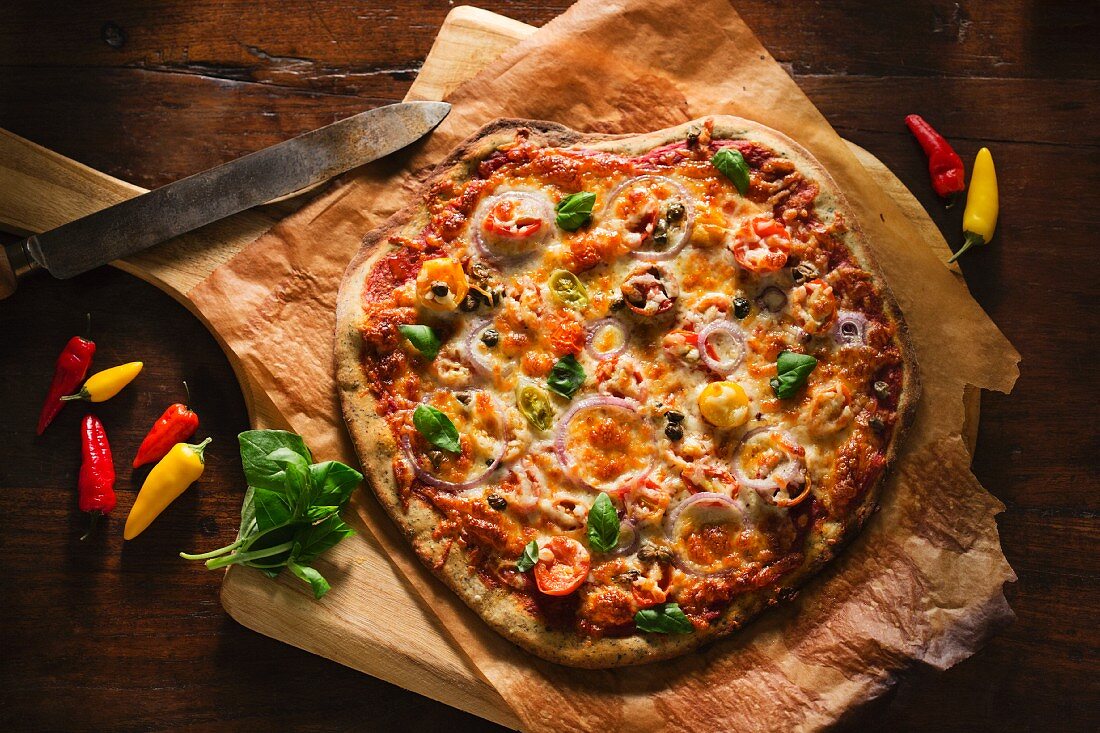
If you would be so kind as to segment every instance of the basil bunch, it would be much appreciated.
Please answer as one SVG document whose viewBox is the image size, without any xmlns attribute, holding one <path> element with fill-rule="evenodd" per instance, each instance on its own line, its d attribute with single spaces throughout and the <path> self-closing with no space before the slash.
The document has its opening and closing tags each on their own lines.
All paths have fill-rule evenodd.
<svg viewBox="0 0 1100 733">
<path fill-rule="evenodd" d="M 248 485 L 243 504 L 238 539 L 225 547 L 202 554 L 179 553 L 186 560 L 205 560 L 208 570 L 238 564 L 255 567 L 274 579 L 284 568 L 311 586 L 315 598 L 320 599 L 331 587 L 323 576 L 308 564 L 354 532 L 338 515 L 364 476 L 337 460 L 313 464 L 311 454 L 300 435 L 280 430 L 252 430 L 239 434 L 242 464 Z"/>
</svg>

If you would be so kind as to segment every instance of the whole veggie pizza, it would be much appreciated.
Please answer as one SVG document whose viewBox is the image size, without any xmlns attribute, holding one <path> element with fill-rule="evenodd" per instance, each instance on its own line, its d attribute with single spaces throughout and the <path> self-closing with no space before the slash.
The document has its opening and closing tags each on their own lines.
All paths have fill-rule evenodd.
<svg viewBox="0 0 1100 733">
<path fill-rule="evenodd" d="M 666 130 L 633 136 L 591 135 L 546 122 L 500 120 L 485 127 L 438 166 L 410 206 L 369 234 L 346 274 L 339 298 L 336 362 L 345 418 L 376 495 L 429 568 L 501 634 L 541 657 L 577 667 L 613 667 L 669 658 L 738 629 L 763 609 L 789 597 L 851 538 L 874 509 L 879 488 L 912 416 L 920 386 L 900 315 L 830 177 L 804 149 L 773 130 L 736 117 L 711 117 Z"/>
</svg>

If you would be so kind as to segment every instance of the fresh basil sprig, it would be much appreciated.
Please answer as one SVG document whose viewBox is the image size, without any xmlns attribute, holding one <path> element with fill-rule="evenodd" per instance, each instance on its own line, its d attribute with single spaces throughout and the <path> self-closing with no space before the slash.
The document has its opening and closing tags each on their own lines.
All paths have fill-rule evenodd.
<svg viewBox="0 0 1100 733">
<path fill-rule="evenodd" d="M 206 567 L 213 570 L 238 563 L 259 569 L 270 577 L 276 577 L 284 567 L 309 585 L 318 600 L 330 589 L 329 583 L 310 563 L 354 531 L 338 516 L 354 489 L 362 480 L 362 475 L 347 465 L 334 461 L 312 463 L 312 456 L 299 435 L 285 431 L 254 430 L 240 433 L 239 440 L 243 469 L 249 487 L 244 497 L 238 539 L 225 547 L 202 554 L 179 553 L 185 559 L 206 561 Z"/>
<path fill-rule="evenodd" d="M 556 222 L 560 228 L 569 231 L 575 231 L 586 223 L 591 217 L 596 197 L 594 193 L 581 191 L 565 197 L 554 207 L 557 213 Z"/>
<path fill-rule="evenodd" d="M 587 536 L 590 547 L 598 552 L 610 552 L 618 545 L 620 533 L 620 520 L 617 512 L 609 496 L 605 493 L 600 493 L 594 502 L 588 513 L 587 528 Z"/>
<path fill-rule="evenodd" d="M 415 324 L 411 325 L 403 324 L 398 326 L 398 331 L 426 358 L 430 361 L 435 359 L 441 347 L 441 341 L 431 327 L 425 325 Z"/>
<path fill-rule="evenodd" d="M 419 404 L 413 414 L 413 421 L 416 428 L 430 443 L 444 450 L 454 453 L 461 453 L 461 448 L 458 431 L 446 414 L 431 406 Z"/>
<path fill-rule="evenodd" d="M 555 363 L 547 380 L 547 385 L 550 390 L 566 398 L 571 398 L 584 383 L 586 375 L 582 367 L 573 355 L 569 354 L 561 358 Z"/>
<path fill-rule="evenodd" d="M 794 395 L 800 387 L 804 385 L 808 377 L 816 367 L 818 363 L 814 357 L 783 350 L 777 358 L 777 376 L 773 378 L 769 382 L 776 396 L 782 399 L 788 398 Z"/>
<path fill-rule="evenodd" d="M 750 174 L 748 165 L 742 153 L 738 150 L 726 147 L 719 150 L 712 157 L 711 162 L 720 172 L 732 181 L 742 196 L 747 194 L 750 183 Z"/>
<path fill-rule="evenodd" d="M 524 551 L 520 558 L 516 562 L 516 567 L 519 572 L 527 572 L 537 564 L 538 560 L 538 555 L 539 549 L 537 541 L 533 540 L 525 546 Z"/>
<path fill-rule="evenodd" d="M 692 624 L 677 603 L 671 602 L 640 610 L 634 616 L 635 624 L 639 630 L 650 633 L 681 634 L 691 633 L 694 629 Z"/>
</svg>

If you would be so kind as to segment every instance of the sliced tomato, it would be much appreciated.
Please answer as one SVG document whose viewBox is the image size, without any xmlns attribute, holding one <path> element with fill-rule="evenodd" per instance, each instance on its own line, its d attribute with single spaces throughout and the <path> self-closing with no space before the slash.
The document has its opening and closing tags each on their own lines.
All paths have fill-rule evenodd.
<svg viewBox="0 0 1100 733">
<path fill-rule="evenodd" d="M 534 568 L 536 583 L 542 593 L 553 596 L 564 596 L 573 592 L 583 584 L 589 572 L 591 562 L 589 551 L 578 541 L 570 538 L 559 536 L 553 538 L 541 546 L 539 560 Z M 544 559 L 546 549 L 553 555 L 552 559 Z"/>
<path fill-rule="evenodd" d="M 514 199 L 501 199 L 486 215 L 483 226 L 485 230 L 501 237 L 520 239 L 525 239 L 534 235 L 543 225 L 543 220 L 536 216 L 524 215 L 522 203 Z"/>
<path fill-rule="evenodd" d="M 736 242 L 733 247 L 733 253 L 738 264 L 749 271 L 760 273 L 773 272 L 779 270 L 786 264 L 791 247 L 791 238 L 784 225 L 769 215 L 752 219 L 741 226 L 738 230 L 735 238 Z"/>
</svg>

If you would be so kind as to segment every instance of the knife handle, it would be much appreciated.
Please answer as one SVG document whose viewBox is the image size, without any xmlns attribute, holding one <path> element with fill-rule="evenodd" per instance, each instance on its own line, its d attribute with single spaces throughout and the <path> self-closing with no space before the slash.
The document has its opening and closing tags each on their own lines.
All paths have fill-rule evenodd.
<svg viewBox="0 0 1100 733">
<path fill-rule="evenodd" d="M 18 280 L 8 254 L 5 247 L 4 256 L 0 257 L 0 300 L 5 299 L 10 296 L 16 291 Z"/>
</svg>

